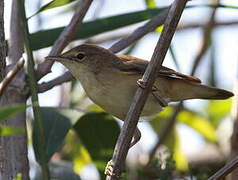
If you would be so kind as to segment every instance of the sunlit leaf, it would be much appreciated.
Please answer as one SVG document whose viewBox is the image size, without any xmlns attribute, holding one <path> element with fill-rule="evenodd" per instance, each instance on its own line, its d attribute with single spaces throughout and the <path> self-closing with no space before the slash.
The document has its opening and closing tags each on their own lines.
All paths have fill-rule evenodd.
<svg viewBox="0 0 238 180">
<path fill-rule="evenodd" d="M 49 10 L 50 9 L 55 8 L 66 5 L 70 3 L 76 1 L 74 0 L 53 0 L 51 1 L 45 5 L 43 6 L 35 13 L 28 18 L 29 19 L 37 14 L 38 14 L 43 11 Z"/>
<path fill-rule="evenodd" d="M 217 141 L 215 128 L 213 126 L 210 122 L 210 121 L 205 118 L 201 116 L 197 113 L 189 111 L 184 110 L 182 111 L 181 111 L 177 117 L 177 119 L 178 121 L 183 123 L 187 125 L 192 128 L 199 133 L 206 139 L 212 142 L 216 142 Z"/>
<path fill-rule="evenodd" d="M 77 173 L 80 173 L 85 165 L 91 162 L 92 162 L 90 155 L 86 149 L 83 145 L 80 145 L 78 149 L 78 156 L 77 156 L 73 159 L 74 169 Z"/>
<path fill-rule="evenodd" d="M 215 128 L 214 127 L 209 120 L 195 112 L 190 111 L 186 110 L 182 110 L 177 116 L 177 122 L 179 122 L 183 123 L 187 125 L 199 133 L 206 139 L 212 142 L 216 142 L 217 141 Z M 150 122 L 153 128 L 156 129 L 156 132 L 160 132 L 160 128 L 163 128 L 166 121 L 172 114 L 172 107 L 167 107 L 167 108 L 155 116 L 154 120 L 153 120 Z"/>
<path fill-rule="evenodd" d="M 84 113 L 84 112 L 72 109 L 59 108 L 43 107 L 41 109 L 43 125 L 45 133 L 45 139 L 47 155 L 47 160 L 49 160 L 54 153 L 59 150 L 59 149 L 62 145 L 65 137 L 69 130 L 72 126 Z M 36 158 L 38 161 L 40 155 L 39 150 L 39 144 L 42 142 L 38 142 L 40 138 L 37 138 L 38 132 L 36 132 L 40 129 L 37 129 L 35 125 L 33 128 L 33 144 Z"/>
<path fill-rule="evenodd" d="M 0 136 L 7 136 L 14 135 L 23 134 L 25 132 L 24 129 L 20 128 L 18 128 L 7 126 L 2 126 L 1 124 L 0 129 Z"/>
<path fill-rule="evenodd" d="M 0 108 L 0 122 L 16 115 L 25 111 L 27 107 L 25 104 L 14 104 L 16 105 L 12 105 L 3 107 Z"/>
<path fill-rule="evenodd" d="M 88 111 L 97 112 L 105 112 L 105 110 L 104 110 L 99 106 L 95 104 L 92 104 L 88 106 L 87 109 Z"/>
<path fill-rule="evenodd" d="M 157 8 L 153 9 L 148 9 L 146 10 L 129 13 L 109 17 L 105 18 L 97 19 L 93 21 L 86 22 L 81 24 L 80 27 L 75 34 L 73 38 L 73 40 L 86 38 L 105 32 L 117 29 L 126 26 L 134 24 L 149 19 L 167 9 L 168 8 Z M 35 33 L 31 34 L 30 38 L 31 42 L 31 47 L 34 51 L 35 50 L 47 47 L 52 45 L 58 37 L 65 27 L 61 27 L 57 28 L 46 30 L 39 31 Z"/>
<path fill-rule="evenodd" d="M 145 2 L 148 8 L 155 8 L 156 6 L 155 0 L 145 0 Z"/>
<path fill-rule="evenodd" d="M 111 158 L 116 141 L 119 134 L 120 129 L 117 123 L 112 116 L 109 115 L 105 113 L 88 113 L 80 118 L 76 124 L 75 124 L 74 128 L 78 135 L 81 141 L 86 148 L 89 153 L 91 157 L 91 158 L 98 169 L 99 169 L 101 177 L 104 177 L 103 172 L 105 167 L 107 163 L 110 159 Z"/>
<path fill-rule="evenodd" d="M 182 151 L 181 147 L 180 138 L 178 133 L 175 127 L 174 134 L 174 138 L 175 138 L 174 142 L 173 157 L 175 161 L 176 167 L 178 170 L 183 171 L 187 171 L 188 169 L 188 161 L 185 155 Z"/>
<path fill-rule="evenodd" d="M 22 180 L 22 174 L 20 173 L 18 173 L 15 178 L 12 179 L 14 180 Z"/>
<path fill-rule="evenodd" d="M 223 118 L 230 113 L 232 104 L 232 100 L 230 99 L 226 99 L 228 100 L 224 100 L 220 101 L 218 100 L 209 101 L 209 102 L 206 108 L 208 114 L 208 118 L 211 123 L 212 123 L 214 127 L 217 127 Z"/>
</svg>

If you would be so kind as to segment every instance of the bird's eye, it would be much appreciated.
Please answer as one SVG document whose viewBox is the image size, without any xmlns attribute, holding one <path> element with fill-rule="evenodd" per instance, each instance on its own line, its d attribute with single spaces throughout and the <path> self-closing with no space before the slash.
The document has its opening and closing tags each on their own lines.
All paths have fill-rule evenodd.
<svg viewBox="0 0 238 180">
<path fill-rule="evenodd" d="M 86 56 L 82 53 L 79 53 L 79 55 L 78 53 L 76 57 L 81 60 Z"/>
</svg>

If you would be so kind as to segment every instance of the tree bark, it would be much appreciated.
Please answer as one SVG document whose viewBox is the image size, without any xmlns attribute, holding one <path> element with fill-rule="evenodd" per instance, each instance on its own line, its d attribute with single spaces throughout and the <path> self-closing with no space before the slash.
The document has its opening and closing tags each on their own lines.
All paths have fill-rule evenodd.
<svg viewBox="0 0 238 180">
<path fill-rule="evenodd" d="M 5 62 L 6 58 L 6 51 L 7 53 L 6 44 L 4 30 L 4 1 L 2 1 L 4 0 L 0 1 L 0 49 L 1 47 L 0 52 L 0 82 L 3 79 L 5 71 L 6 61 Z"/>
<path fill-rule="evenodd" d="M 25 133 L 21 135 L 9 136 L 4 137 L 0 137 L 0 180 L 11 180 L 19 174 L 21 174 L 23 180 L 28 180 L 29 178 L 28 171 L 29 173 L 29 167 L 27 155 L 28 154 L 27 147 L 27 141 L 26 120 L 26 116 L 25 112 L 20 114 L 1 123 L 3 125 L 15 127 L 24 129 Z M 9 69 L 19 60 L 22 55 L 23 49 L 23 43 L 21 35 L 21 28 L 19 15 L 18 0 L 12 0 L 11 24 L 10 31 L 9 54 L 9 61 L 12 65 L 8 67 Z M 26 104 L 27 97 L 28 91 L 26 80 L 26 75 L 23 69 L 21 69 L 5 91 L 0 101 L 0 106 L 5 106 L 15 104 L 17 103 Z M 0 29 L 3 30 L 2 26 Z M 2 3 L 4 1 L 0 1 Z"/>
</svg>

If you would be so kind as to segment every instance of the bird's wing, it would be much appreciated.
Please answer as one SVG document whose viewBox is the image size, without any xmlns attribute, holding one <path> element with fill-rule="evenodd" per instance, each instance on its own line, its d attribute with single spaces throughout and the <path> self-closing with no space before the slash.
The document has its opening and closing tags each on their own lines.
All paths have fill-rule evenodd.
<svg viewBox="0 0 238 180">
<path fill-rule="evenodd" d="M 121 59 L 117 62 L 117 66 L 116 66 L 120 71 L 131 74 L 142 74 L 144 73 L 146 68 L 149 63 L 149 61 L 147 61 L 130 56 L 124 55 L 117 55 L 118 59 L 119 58 Z M 180 79 L 196 83 L 201 83 L 201 80 L 195 77 L 183 74 L 175 71 L 169 68 L 162 66 L 158 74 L 158 76 L 168 77 L 169 78 Z"/>
</svg>

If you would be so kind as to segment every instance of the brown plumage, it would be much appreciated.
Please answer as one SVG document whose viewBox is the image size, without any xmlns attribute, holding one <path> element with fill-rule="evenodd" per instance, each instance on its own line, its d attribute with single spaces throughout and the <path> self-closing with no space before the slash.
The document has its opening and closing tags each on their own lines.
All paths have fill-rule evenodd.
<svg viewBox="0 0 238 180">
<path fill-rule="evenodd" d="M 84 44 L 70 50 L 60 56 L 54 57 L 47 57 L 46 59 L 58 61 L 67 67 L 74 77 L 80 81 L 87 94 L 92 101 L 104 109 L 109 113 L 123 120 L 125 117 L 129 108 L 136 90 L 138 88 L 137 84 L 137 80 L 141 78 L 149 62 L 135 57 L 123 55 L 115 55 L 109 50 L 94 45 Z M 151 115 L 160 112 L 162 109 L 161 104 L 156 97 L 157 96 L 163 97 L 163 98 L 167 103 L 189 99 L 225 99 L 234 95 L 231 92 L 221 89 L 200 84 L 202 83 L 198 78 L 180 73 L 166 67 L 162 67 L 158 73 L 152 91 L 149 95 L 146 103 L 142 112 L 142 115 Z M 140 135 L 139 130 L 137 130 L 134 137 L 136 140 L 131 144 L 135 144 L 138 140 Z"/>
</svg>

